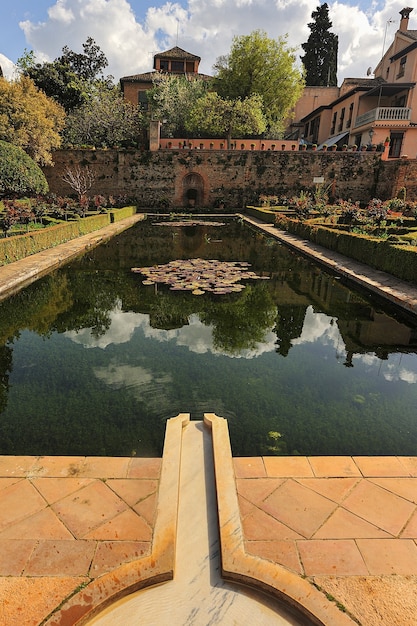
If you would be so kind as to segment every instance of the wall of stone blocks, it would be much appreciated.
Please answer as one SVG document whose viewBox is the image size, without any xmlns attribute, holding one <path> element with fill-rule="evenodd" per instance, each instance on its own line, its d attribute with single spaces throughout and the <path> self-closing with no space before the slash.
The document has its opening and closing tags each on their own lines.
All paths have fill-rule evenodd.
<svg viewBox="0 0 417 626">
<path fill-rule="evenodd" d="M 391 198 L 405 183 L 408 199 L 417 198 L 417 161 L 398 160 L 384 163 L 378 153 L 320 152 L 298 152 L 202 150 L 170 150 L 153 152 L 133 150 L 89 150 L 57 151 L 54 155 L 54 166 L 43 168 L 52 193 L 67 196 L 72 194 L 72 189 L 61 180 L 66 168 L 88 167 L 94 172 L 95 180 L 89 194 L 124 196 L 142 208 L 157 209 L 162 207 L 172 209 L 190 207 L 193 201 L 196 207 L 211 208 L 223 203 L 226 208 L 240 209 L 249 204 L 257 204 L 261 194 L 291 197 L 303 190 L 313 191 L 321 179 L 334 199 L 342 198 L 367 203 L 372 197 Z"/>
</svg>

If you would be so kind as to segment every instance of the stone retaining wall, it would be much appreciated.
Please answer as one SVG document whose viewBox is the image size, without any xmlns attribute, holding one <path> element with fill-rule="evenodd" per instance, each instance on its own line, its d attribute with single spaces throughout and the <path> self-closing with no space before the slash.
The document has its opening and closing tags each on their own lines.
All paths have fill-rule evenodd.
<svg viewBox="0 0 417 626">
<path fill-rule="evenodd" d="M 54 155 L 55 166 L 43 168 L 52 193 L 69 196 L 73 190 L 61 180 L 65 169 L 78 165 L 91 167 L 95 175 L 95 182 L 89 194 L 125 195 L 140 207 L 157 209 L 222 207 L 233 209 L 240 209 L 247 205 L 257 204 L 260 194 L 274 195 L 291 197 L 303 190 L 314 190 L 318 181 L 323 180 L 335 199 L 342 198 L 368 202 L 371 197 L 391 198 L 401 186 L 406 185 L 408 199 L 417 199 L 417 161 L 399 160 L 384 163 L 378 153 L 264 151 L 190 150 L 177 150 L 171 149 L 154 152 L 130 150 L 89 150 L 57 151 Z"/>
</svg>

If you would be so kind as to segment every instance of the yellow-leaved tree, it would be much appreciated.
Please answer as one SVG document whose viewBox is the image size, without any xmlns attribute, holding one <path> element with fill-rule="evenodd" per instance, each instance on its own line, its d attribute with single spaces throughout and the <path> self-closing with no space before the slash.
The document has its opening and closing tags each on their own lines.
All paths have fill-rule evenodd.
<svg viewBox="0 0 417 626">
<path fill-rule="evenodd" d="M 0 76 L 0 140 L 8 142 L 23 149 L 31 158 L 40 165 L 52 164 L 52 150 L 59 148 L 61 144 L 60 132 L 63 128 L 65 123 L 65 112 L 63 108 L 37 88 L 31 79 L 26 76 L 22 75 L 11 82 Z"/>
</svg>

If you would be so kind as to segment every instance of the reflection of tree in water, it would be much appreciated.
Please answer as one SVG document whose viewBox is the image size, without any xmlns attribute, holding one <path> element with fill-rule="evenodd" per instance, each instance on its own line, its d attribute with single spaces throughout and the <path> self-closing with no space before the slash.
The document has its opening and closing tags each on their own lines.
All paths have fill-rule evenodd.
<svg viewBox="0 0 417 626">
<path fill-rule="evenodd" d="M 209 301 L 207 308 L 200 315 L 200 319 L 204 324 L 213 326 L 213 337 L 214 347 L 230 354 L 237 354 L 244 350 L 254 350 L 258 344 L 264 342 L 266 332 L 272 328 L 276 315 L 276 309 L 269 290 L 263 284 L 254 286 L 248 285 L 239 297 L 215 302 Z"/>
<path fill-rule="evenodd" d="M 102 336 L 109 330 L 111 323 L 110 313 L 116 306 L 119 300 L 120 286 L 117 282 L 117 276 L 111 272 L 98 273 L 94 272 L 70 272 L 68 276 L 69 287 L 74 296 L 70 305 L 58 315 L 51 326 L 53 330 L 61 333 L 71 329 L 77 331 L 87 328 L 91 329 L 92 336 L 96 338 Z"/>
<path fill-rule="evenodd" d="M 277 336 L 276 347 L 277 345 L 276 352 L 282 356 L 286 357 L 287 356 L 292 345 L 292 340 L 300 337 L 303 329 L 304 322 L 307 306 L 303 305 L 284 305 L 280 304 L 278 310 L 276 324 L 274 330 Z"/>
<path fill-rule="evenodd" d="M 12 370 L 12 357 L 13 353 L 12 349 L 9 345 L 0 346 L 0 412 L 3 412 L 7 405 L 7 400 L 9 388 L 9 375 Z"/>
</svg>

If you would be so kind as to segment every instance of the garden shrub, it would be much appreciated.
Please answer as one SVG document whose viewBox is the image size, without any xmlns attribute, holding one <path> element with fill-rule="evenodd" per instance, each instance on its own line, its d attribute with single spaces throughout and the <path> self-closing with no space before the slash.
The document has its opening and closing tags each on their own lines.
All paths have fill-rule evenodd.
<svg viewBox="0 0 417 626">
<path fill-rule="evenodd" d="M 24 150 L 10 143 L 0 140 L 0 193 L 8 195 L 15 193 L 21 195 L 28 193 L 38 193 L 43 194 L 48 192 L 48 184 L 44 175 L 41 169 L 35 162 Z"/>
<path fill-rule="evenodd" d="M 401 245 L 367 235 L 350 233 L 337 231 L 326 227 L 290 219 L 280 216 L 276 216 L 276 225 L 280 228 L 306 239 L 373 267 L 389 273 L 403 280 L 409 281 L 417 284 L 417 247 Z"/>
</svg>

